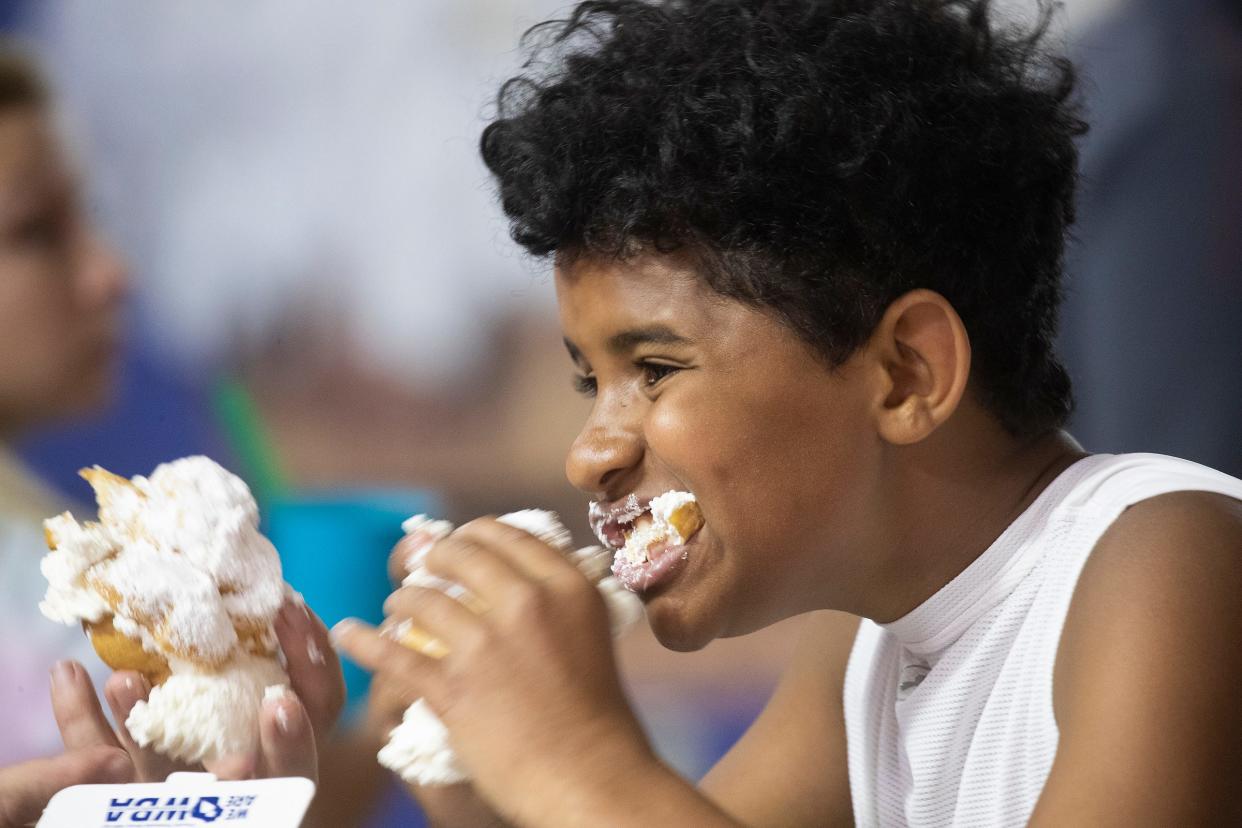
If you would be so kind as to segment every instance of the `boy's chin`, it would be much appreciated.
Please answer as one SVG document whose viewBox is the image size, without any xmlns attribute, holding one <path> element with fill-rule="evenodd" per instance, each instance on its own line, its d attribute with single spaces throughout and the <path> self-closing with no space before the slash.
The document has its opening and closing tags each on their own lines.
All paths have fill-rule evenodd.
<svg viewBox="0 0 1242 828">
<path fill-rule="evenodd" d="M 657 640 L 667 649 L 678 652 L 694 652 L 702 649 L 720 635 L 720 620 L 715 613 L 706 613 L 701 610 L 692 612 L 684 604 L 671 602 L 666 596 L 659 596 L 648 603 L 646 609 L 648 622 Z"/>
</svg>

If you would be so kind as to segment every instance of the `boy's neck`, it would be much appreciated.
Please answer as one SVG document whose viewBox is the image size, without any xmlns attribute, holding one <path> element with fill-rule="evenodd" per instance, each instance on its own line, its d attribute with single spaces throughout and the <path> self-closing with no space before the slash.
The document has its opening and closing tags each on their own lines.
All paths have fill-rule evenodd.
<svg viewBox="0 0 1242 828">
<path fill-rule="evenodd" d="M 886 508 L 897 517 L 885 539 L 885 548 L 874 560 L 882 562 L 872 581 L 882 588 L 869 596 L 864 615 L 883 624 L 898 619 L 924 602 L 978 558 L 1060 473 L 1087 454 L 1069 434 L 1059 430 L 1032 441 L 1020 441 L 1003 431 L 990 416 L 979 410 L 965 410 L 920 446 L 910 447 L 893 463 L 892 498 Z"/>
</svg>

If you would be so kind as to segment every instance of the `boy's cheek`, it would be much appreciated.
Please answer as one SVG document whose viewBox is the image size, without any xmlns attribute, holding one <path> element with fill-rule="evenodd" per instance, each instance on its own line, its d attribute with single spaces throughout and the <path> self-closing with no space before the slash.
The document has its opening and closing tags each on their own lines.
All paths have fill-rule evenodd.
<svg viewBox="0 0 1242 828">
<path fill-rule="evenodd" d="M 656 404 L 648 417 L 644 427 L 646 441 L 650 450 L 669 467 L 679 468 L 692 466 L 705 441 L 712 439 L 710 432 L 711 424 L 692 407 Z"/>
</svg>

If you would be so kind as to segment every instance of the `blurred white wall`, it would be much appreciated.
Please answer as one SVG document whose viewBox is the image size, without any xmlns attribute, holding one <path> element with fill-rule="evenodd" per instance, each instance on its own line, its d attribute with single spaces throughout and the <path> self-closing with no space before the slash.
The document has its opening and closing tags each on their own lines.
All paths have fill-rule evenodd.
<svg viewBox="0 0 1242 828">
<path fill-rule="evenodd" d="M 87 159 L 99 180 L 100 205 L 134 261 L 139 293 L 157 339 L 173 354 L 198 362 L 232 363 L 286 330 L 316 323 L 343 332 L 363 362 L 425 393 L 448 392 L 484 360 L 496 321 L 518 310 L 548 311 L 553 300 L 544 267 L 528 262 L 511 242 L 477 152 L 478 135 L 495 88 L 518 67 L 517 37 L 528 25 L 567 8 L 550 0 L 381 0 L 350 4 L 327 0 L 215 0 L 205 3 L 134 0 L 54 0 L 31 5 L 48 63 L 81 127 Z M 1126 0 L 1068 0 L 1058 15 L 1058 29 L 1077 31 L 1116 11 Z M 1036 0 L 999 0 L 998 9 L 1020 21 L 1032 19 Z"/>
<path fill-rule="evenodd" d="M 478 136 L 497 84 L 517 67 L 520 31 L 557 10 L 548 0 L 373 0 L 214 0 L 208 3 L 131 1 L 55 0 L 33 5 L 38 44 L 83 135 L 84 152 L 97 182 L 102 211 L 131 255 L 142 301 L 161 344 L 192 361 L 232 361 L 288 326 L 320 317 L 346 332 L 365 361 L 423 391 L 448 390 L 484 356 L 494 320 L 518 310 L 548 311 L 553 301 L 547 278 L 512 245 L 477 152 Z"/>
</svg>

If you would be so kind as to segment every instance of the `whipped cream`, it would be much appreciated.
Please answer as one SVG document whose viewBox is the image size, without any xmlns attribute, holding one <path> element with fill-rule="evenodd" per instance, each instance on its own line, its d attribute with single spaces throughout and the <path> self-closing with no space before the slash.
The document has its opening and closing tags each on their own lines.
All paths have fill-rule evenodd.
<svg viewBox="0 0 1242 828">
<path fill-rule="evenodd" d="M 565 553 L 569 551 L 572 545 L 572 538 L 569 532 L 561 523 L 557 515 L 551 511 L 536 509 L 526 509 L 502 515 L 498 521 L 522 530 L 538 538 L 558 551 Z"/>
<path fill-rule="evenodd" d="M 455 527 L 448 521 L 432 519 L 422 514 L 411 517 L 402 523 L 402 529 L 408 537 L 415 538 L 417 542 L 405 563 L 408 574 L 402 581 L 402 586 L 418 586 L 440 590 L 457 599 L 464 597 L 466 592 L 461 586 L 433 575 L 425 569 L 425 559 L 432 546 L 450 535 Z"/>
<path fill-rule="evenodd" d="M 142 537 L 126 544 L 122 552 L 94 569 L 91 577 L 102 583 L 119 585 L 123 598 L 117 614 L 122 620 L 117 630 L 130 635 L 130 623 L 150 633 L 155 632 L 132 619 L 137 618 L 163 619 L 158 623 L 159 633 L 171 655 L 187 656 L 214 664 L 226 661 L 238 644 L 238 637 L 215 582 L 209 573 L 194 565 L 186 555 L 170 554 L 167 548 L 159 548 Z M 153 639 L 156 649 L 162 649 L 159 639 Z"/>
<path fill-rule="evenodd" d="M 471 777 L 449 744 L 448 731 L 424 700 L 418 699 L 405 711 L 401 724 L 391 731 L 387 742 L 377 755 L 380 765 L 397 772 L 405 781 L 420 785 L 449 785 L 468 781 Z"/>
<path fill-rule="evenodd" d="M 194 763 L 255 751 L 258 743 L 260 711 L 265 698 L 285 693 L 288 676 L 274 659 L 259 657 L 240 657 L 218 672 L 203 672 L 194 664 L 170 662 L 174 674 L 161 685 L 152 689 L 147 700 L 136 702 L 126 722 L 126 727 L 140 746 L 153 748 L 164 755 Z"/>
</svg>

